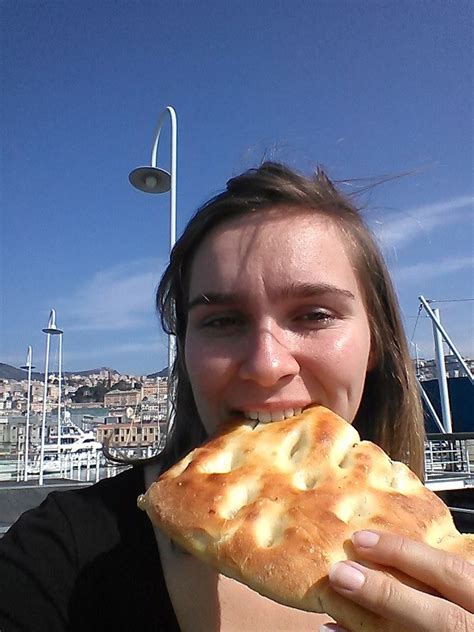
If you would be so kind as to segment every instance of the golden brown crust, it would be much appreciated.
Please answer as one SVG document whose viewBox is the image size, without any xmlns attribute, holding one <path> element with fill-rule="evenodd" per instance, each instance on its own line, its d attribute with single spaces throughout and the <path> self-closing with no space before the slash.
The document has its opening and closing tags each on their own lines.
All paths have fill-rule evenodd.
<svg viewBox="0 0 474 632">
<path fill-rule="evenodd" d="M 393 461 L 375 444 L 361 440 L 352 426 L 324 407 L 312 407 L 297 417 L 267 425 L 241 420 L 224 428 L 218 436 L 192 452 L 161 476 L 139 500 L 139 505 L 147 511 L 151 520 L 181 546 L 223 573 L 244 583 L 260 593 L 286 605 L 314 612 L 325 612 L 353 630 L 371 631 L 392 629 L 387 622 L 338 595 L 330 588 L 327 576 L 330 566 L 337 561 L 356 558 L 350 539 L 352 532 L 362 529 L 373 529 L 400 534 L 461 555 L 474 562 L 474 536 L 462 535 L 455 528 L 448 508 L 437 496 L 425 487 L 405 465 Z"/>
</svg>

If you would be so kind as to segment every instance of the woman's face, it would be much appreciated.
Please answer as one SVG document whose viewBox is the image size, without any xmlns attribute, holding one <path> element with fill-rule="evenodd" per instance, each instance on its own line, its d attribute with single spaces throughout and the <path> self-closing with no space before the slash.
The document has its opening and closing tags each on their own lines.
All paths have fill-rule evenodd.
<svg viewBox="0 0 474 632">
<path fill-rule="evenodd" d="M 218 227 L 208 235 L 196 252 L 191 271 L 189 294 L 189 315 L 185 343 L 185 359 L 198 411 L 208 434 L 213 433 L 218 426 L 243 415 L 262 422 L 286 418 L 310 404 L 321 404 L 352 423 L 360 404 L 370 355 L 370 335 L 367 315 L 357 277 L 348 255 L 348 247 L 335 225 L 322 215 L 293 209 L 273 209 L 233 220 Z"/>
</svg>

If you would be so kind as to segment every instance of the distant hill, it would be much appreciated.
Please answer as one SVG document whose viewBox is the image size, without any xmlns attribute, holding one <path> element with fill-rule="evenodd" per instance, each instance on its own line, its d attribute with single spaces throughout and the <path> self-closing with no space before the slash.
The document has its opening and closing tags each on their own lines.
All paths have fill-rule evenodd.
<svg viewBox="0 0 474 632">
<path fill-rule="evenodd" d="M 4 363 L 0 363 L 0 379 L 7 379 L 19 381 L 26 379 L 28 374 L 27 371 L 19 369 L 10 365 Z M 43 379 L 43 374 L 32 371 L 32 379 Z"/>
<path fill-rule="evenodd" d="M 27 379 L 27 370 L 22 370 L 11 365 L 0 362 L 0 379 L 7 379 L 19 381 Z M 113 375 L 117 376 L 123 373 L 108 367 L 102 367 L 93 369 L 81 371 L 67 371 L 62 373 L 65 376 L 77 375 L 86 377 L 93 374 L 97 374 L 103 371 L 109 371 Z M 163 370 L 148 375 L 146 376 L 152 378 L 157 377 L 167 377 L 169 369 L 165 368 Z M 31 379 L 43 381 L 44 379 L 44 374 L 33 370 Z M 57 373 L 57 367 L 52 372 Z"/>
<path fill-rule="evenodd" d="M 168 377 L 168 367 L 165 367 L 165 368 L 158 372 L 157 372 L 150 374 L 147 375 L 147 378 L 166 377 Z"/>
<path fill-rule="evenodd" d="M 4 363 L 0 363 L 0 379 L 8 379 L 20 381 L 27 378 L 27 371 L 15 367 Z M 119 371 L 106 367 L 92 369 L 81 371 L 69 371 L 63 372 L 64 376 L 78 375 L 86 377 L 90 375 L 99 373 L 101 371 L 109 371 L 113 375 L 121 375 Z M 43 373 L 32 371 L 32 380 L 44 380 L 44 375 Z M 52 373 L 57 373 L 56 366 L 54 372 Z"/>
<path fill-rule="evenodd" d="M 65 372 L 64 375 L 74 375 L 87 376 L 100 373 L 102 371 L 107 371 L 109 372 L 113 375 L 120 375 L 122 374 L 118 371 L 108 367 L 100 367 L 102 368 L 97 368 L 88 370 L 80 371 L 73 371 Z"/>
</svg>

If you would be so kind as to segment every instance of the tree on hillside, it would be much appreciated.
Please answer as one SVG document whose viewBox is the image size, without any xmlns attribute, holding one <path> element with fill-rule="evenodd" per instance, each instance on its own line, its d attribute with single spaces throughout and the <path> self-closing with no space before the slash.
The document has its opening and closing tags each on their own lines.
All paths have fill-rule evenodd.
<svg viewBox="0 0 474 632">
<path fill-rule="evenodd" d="M 130 383 L 125 381 L 126 380 L 119 380 L 118 382 L 113 385 L 113 389 L 116 390 L 115 389 L 123 391 L 128 391 L 132 389 L 132 387 Z"/>
<path fill-rule="evenodd" d="M 76 403 L 100 402 L 103 403 L 105 393 L 110 389 L 107 389 L 104 383 L 99 382 L 96 386 L 92 387 L 84 385 L 78 388 L 74 395 L 72 399 Z"/>
</svg>

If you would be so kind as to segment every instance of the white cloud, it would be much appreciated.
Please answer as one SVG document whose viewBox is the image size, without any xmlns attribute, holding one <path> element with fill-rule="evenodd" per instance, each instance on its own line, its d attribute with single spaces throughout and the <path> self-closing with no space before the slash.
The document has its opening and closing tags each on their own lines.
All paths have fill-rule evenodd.
<svg viewBox="0 0 474 632">
<path fill-rule="evenodd" d="M 155 259 L 144 259 L 117 265 L 96 273 L 68 297 L 57 302 L 61 313 L 61 320 L 64 327 L 71 331 L 100 330 L 124 330 L 142 326 L 154 317 L 154 294 L 163 269 L 163 263 Z"/>
<path fill-rule="evenodd" d="M 474 256 L 464 256 L 462 257 L 448 257 L 441 260 L 422 262 L 410 265 L 407 265 L 392 269 L 393 275 L 397 282 L 403 282 L 407 283 L 421 280 L 425 281 L 431 278 L 436 278 L 448 274 L 471 268 L 474 266 Z"/>
<path fill-rule="evenodd" d="M 474 196 L 462 196 L 453 199 L 390 214 L 383 221 L 379 220 L 372 227 L 384 250 L 391 248 L 401 248 L 419 238 L 420 233 L 427 233 L 437 227 L 448 225 L 468 217 L 468 210 L 472 210 Z"/>
</svg>

